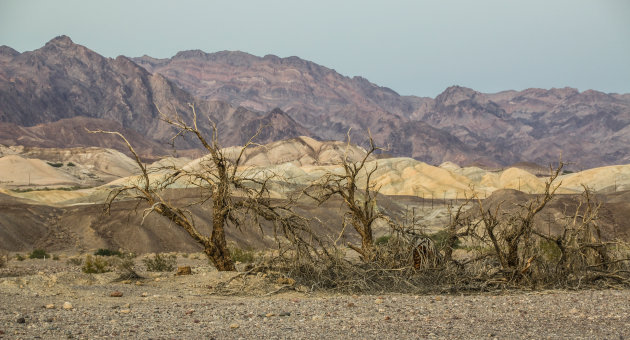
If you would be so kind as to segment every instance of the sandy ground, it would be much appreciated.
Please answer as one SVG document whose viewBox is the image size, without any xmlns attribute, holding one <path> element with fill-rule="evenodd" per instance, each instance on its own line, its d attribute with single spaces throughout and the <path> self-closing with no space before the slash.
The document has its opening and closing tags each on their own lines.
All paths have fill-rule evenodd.
<svg viewBox="0 0 630 340">
<path fill-rule="evenodd" d="M 76 267 L 61 261 L 39 260 L 11 261 L 0 277 L 0 338 L 50 339 L 67 338 L 88 339 L 107 338 L 178 339 L 194 338 L 217 339 L 348 339 L 407 339 L 430 338 L 465 339 L 530 339 L 535 338 L 564 339 L 630 339 L 630 290 L 513 292 L 467 295 L 341 295 L 309 292 L 305 287 L 276 291 L 283 286 L 259 275 L 234 279 L 219 296 L 215 289 L 239 273 L 218 273 L 207 265 L 204 259 L 178 258 L 179 264 L 193 265 L 193 276 L 175 276 L 171 273 L 151 273 L 140 271 L 145 279 L 113 283 L 117 273 L 84 274 Z M 122 297 L 111 297 L 113 291 L 122 293 Z"/>
</svg>

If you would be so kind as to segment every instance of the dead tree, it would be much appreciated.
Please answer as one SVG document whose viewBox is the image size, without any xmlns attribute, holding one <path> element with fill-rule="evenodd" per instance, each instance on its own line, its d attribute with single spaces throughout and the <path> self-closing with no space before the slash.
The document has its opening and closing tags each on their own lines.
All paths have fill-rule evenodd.
<svg viewBox="0 0 630 340">
<path fill-rule="evenodd" d="M 192 134 L 202 145 L 208 154 L 199 164 L 199 168 L 190 167 L 172 168 L 166 174 L 162 173 L 151 174 L 127 139 L 118 132 L 97 130 L 89 132 L 117 135 L 125 141 L 141 172 L 139 179 L 123 187 L 114 189 L 107 198 L 106 209 L 109 212 L 114 201 L 126 195 L 145 202 L 150 207 L 144 210 L 143 219 L 152 212 L 163 216 L 185 230 L 192 238 L 203 246 L 204 252 L 219 271 L 232 271 L 237 270 L 228 248 L 225 235 L 225 228 L 229 226 L 241 228 L 247 218 L 257 224 L 262 232 L 261 219 L 271 221 L 274 228 L 274 235 L 281 234 L 298 247 L 309 247 L 305 235 L 313 237 L 308 226 L 308 220 L 293 213 L 290 203 L 274 203 L 269 197 L 269 185 L 273 175 L 265 176 L 261 179 L 253 175 L 249 176 L 239 169 L 245 150 L 255 144 L 254 139 L 261 133 L 262 127 L 233 155 L 227 154 L 220 144 L 216 124 L 211 121 L 211 139 L 207 139 L 199 128 L 197 122 L 198 117 L 193 104 L 189 104 L 193 115 L 191 125 L 178 115 L 168 116 L 161 113 L 161 119 L 177 129 L 176 137 L 186 134 Z M 173 202 L 164 198 L 164 191 L 177 182 L 201 189 L 200 200 L 186 206 L 212 202 L 212 225 L 210 236 L 202 234 L 196 226 L 192 213 L 185 207 L 176 206 Z"/>
<path fill-rule="evenodd" d="M 383 149 L 376 146 L 369 130 L 369 148 L 361 159 L 356 162 L 351 161 L 348 154 L 351 146 L 350 129 L 347 134 L 347 145 L 341 163 L 343 169 L 342 173 L 329 172 L 305 190 L 306 195 L 317 200 L 320 205 L 334 196 L 342 198 L 348 211 L 343 215 L 342 230 L 342 235 L 348 224 L 361 236 L 361 246 L 348 242 L 347 246 L 357 252 L 364 262 L 370 262 L 374 260 L 375 252 L 373 237 L 373 225 L 377 220 L 386 218 L 384 214 L 379 211 L 377 204 L 378 189 L 372 181 L 372 177 L 379 167 L 376 161 L 370 170 L 366 164 L 375 152 Z"/>
<path fill-rule="evenodd" d="M 560 274 L 581 271 L 589 267 L 604 271 L 609 270 L 617 261 L 609 251 L 610 246 L 616 244 L 615 242 L 604 242 L 602 238 L 601 231 L 597 222 L 599 218 L 599 211 L 602 204 L 595 201 L 592 191 L 583 184 L 583 192 L 572 215 L 568 215 L 566 211 L 564 220 L 561 225 L 561 231 L 556 235 L 545 234 L 539 231 L 535 231 L 536 235 L 543 239 L 555 244 L 560 251 L 560 256 L 556 265 L 556 271 Z"/>
<path fill-rule="evenodd" d="M 534 218 L 546 205 L 554 196 L 556 191 L 560 185 L 554 183 L 563 168 L 563 164 L 561 161 L 556 169 L 550 168 L 550 177 L 546 182 L 543 194 L 539 195 L 534 199 L 529 201 L 523 205 L 519 205 L 517 212 L 509 215 L 504 219 L 500 215 L 502 204 L 498 204 L 495 210 L 485 209 L 482 201 L 478 199 L 478 207 L 480 216 L 484 226 L 485 236 L 478 237 L 479 239 L 488 240 L 492 247 L 495 255 L 504 271 L 512 273 L 523 273 L 527 271 L 536 254 L 530 254 L 523 251 L 523 248 L 530 249 L 534 247 L 526 247 L 533 242 L 532 237 L 535 231 Z"/>
<path fill-rule="evenodd" d="M 471 214 L 465 214 L 467 208 L 477 196 L 474 192 L 474 188 L 472 188 L 472 195 L 469 197 L 465 194 L 465 201 L 454 210 L 450 207 L 448 207 L 450 219 L 449 223 L 445 229 L 446 233 L 446 238 L 442 247 L 444 254 L 444 263 L 457 263 L 453 258 L 453 251 L 458 241 L 473 234 L 480 222 L 478 219 L 476 222 Z"/>
</svg>

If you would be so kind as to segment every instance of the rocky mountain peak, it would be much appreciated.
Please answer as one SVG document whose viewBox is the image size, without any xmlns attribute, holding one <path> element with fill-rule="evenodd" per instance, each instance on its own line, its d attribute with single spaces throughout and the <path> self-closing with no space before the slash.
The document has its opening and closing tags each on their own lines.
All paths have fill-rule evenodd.
<svg viewBox="0 0 630 340">
<path fill-rule="evenodd" d="M 478 92 L 466 87 L 458 86 L 449 87 L 439 95 L 436 98 L 436 104 L 444 106 L 452 106 L 457 104 L 463 101 L 472 99 L 479 94 Z"/>
<path fill-rule="evenodd" d="M 204 58 L 208 55 L 204 51 L 197 49 L 193 50 L 180 51 L 172 58 L 175 59 L 185 59 L 200 58 Z"/>
<path fill-rule="evenodd" d="M 13 57 L 19 55 L 20 53 L 14 49 L 8 46 L 5 45 L 1 45 L 3 46 L 0 46 L 0 56 L 4 56 Z"/>
<path fill-rule="evenodd" d="M 579 99 L 582 101 L 591 102 L 589 103 L 596 102 L 603 102 L 614 101 L 614 97 L 613 97 L 608 94 L 599 91 L 591 90 L 586 90 L 578 95 Z"/>
<path fill-rule="evenodd" d="M 69 47 L 73 45 L 75 45 L 71 38 L 65 35 L 61 35 L 52 39 L 48 42 L 47 42 L 45 46 L 49 46 L 53 45 L 59 47 Z"/>
<path fill-rule="evenodd" d="M 559 98 L 565 99 L 566 98 L 576 95 L 580 94 L 579 93 L 578 89 L 569 87 L 566 87 L 562 88 L 553 88 L 548 91 L 544 90 L 541 90 L 547 92 Z"/>
</svg>

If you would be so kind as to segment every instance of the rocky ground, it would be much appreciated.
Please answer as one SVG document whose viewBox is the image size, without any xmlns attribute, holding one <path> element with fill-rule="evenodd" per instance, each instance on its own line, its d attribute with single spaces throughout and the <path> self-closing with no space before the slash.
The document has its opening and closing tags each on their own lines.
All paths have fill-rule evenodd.
<svg viewBox="0 0 630 340">
<path fill-rule="evenodd" d="M 12 260 L 0 272 L 0 338 L 75 338 L 79 339 L 114 338 L 176 339 L 185 338 L 226 339 L 299 339 L 306 338 L 339 339 L 344 338 L 376 339 L 433 338 L 464 339 L 478 338 L 519 339 L 545 338 L 598 339 L 625 339 L 630 337 L 630 290 L 543 291 L 464 295 L 341 295 L 309 292 L 307 287 L 293 287 L 259 275 L 233 278 L 239 273 L 218 273 L 209 266 L 203 256 L 178 257 L 178 265 L 192 265 L 193 275 L 175 276 L 173 272 L 158 273 L 146 272 L 138 259 L 138 268 L 144 279 L 116 281 L 117 273 L 93 274 L 82 273 L 79 266 L 67 263 L 63 256 L 58 261 L 44 260 Z"/>
</svg>

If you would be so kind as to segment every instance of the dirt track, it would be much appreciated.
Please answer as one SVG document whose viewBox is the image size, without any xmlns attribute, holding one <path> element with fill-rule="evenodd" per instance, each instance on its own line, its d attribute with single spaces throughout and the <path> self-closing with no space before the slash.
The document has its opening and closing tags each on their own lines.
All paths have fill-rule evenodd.
<svg viewBox="0 0 630 340">
<path fill-rule="evenodd" d="M 67 268 L 60 260 L 52 267 L 41 260 L 26 260 L 18 265 L 24 270 L 40 270 L 37 274 L 0 278 L 0 338 L 152 338 L 156 339 L 189 338 L 222 339 L 231 338 L 292 339 L 301 338 L 366 339 L 441 338 L 458 339 L 485 338 L 514 339 L 550 338 L 625 339 L 630 338 L 630 290 L 516 292 L 501 294 L 410 296 L 406 295 L 359 296 L 299 293 L 295 291 L 273 294 L 280 286 L 262 277 L 248 276 L 246 280 L 236 279 L 229 286 L 229 291 L 239 296 L 212 295 L 214 288 L 221 282 L 225 282 L 237 273 L 218 273 L 204 265 L 195 267 L 193 275 L 176 277 L 171 273 L 143 273 L 147 278 L 138 285 L 134 282 L 111 282 L 117 275 L 113 273 L 91 275 L 80 273 L 77 268 Z M 114 290 L 123 293 L 123 297 L 109 297 Z M 64 302 L 72 303 L 72 309 L 63 309 Z M 53 303 L 55 308 L 44 308 Z"/>
</svg>

